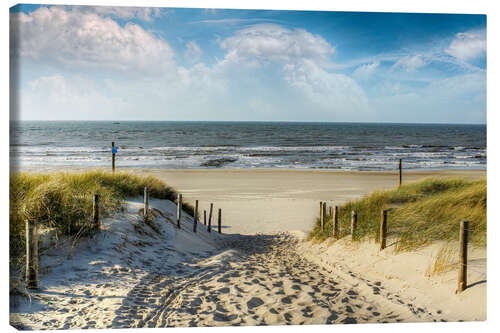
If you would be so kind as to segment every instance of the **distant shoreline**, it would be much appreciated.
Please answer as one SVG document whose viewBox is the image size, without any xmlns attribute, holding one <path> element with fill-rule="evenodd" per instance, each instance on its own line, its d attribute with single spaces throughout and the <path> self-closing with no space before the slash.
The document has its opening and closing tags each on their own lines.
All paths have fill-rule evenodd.
<svg viewBox="0 0 500 333">
<path fill-rule="evenodd" d="M 226 168 L 155 168 L 133 167 L 121 167 L 117 166 L 116 171 L 128 171 L 133 172 L 139 170 L 149 172 L 191 172 L 195 173 L 202 172 L 257 172 L 274 172 L 305 173 L 309 172 L 318 173 L 353 174 L 359 173 L 365 175 L 391 175 L 399 173 L 396 167 L 393 171 L 385 170 L 349 170 L 337 169 L 315 168 Z M 93 170 L 107 170 L 111 171 L 111 168 L 97 167 L 48 166 L 13 167 L 11 167 L 11 172 L 55 172 L 62 171 L 79 172 Z M 403 174 L 426 175 L 430 175 L 438 173 L 454 173 L 458 174 L 467 173 L 484 173 L 486 177 L 487 169 L 473 169 L 469 168 L 457 169 L 403 169 Z"/>
</svg>

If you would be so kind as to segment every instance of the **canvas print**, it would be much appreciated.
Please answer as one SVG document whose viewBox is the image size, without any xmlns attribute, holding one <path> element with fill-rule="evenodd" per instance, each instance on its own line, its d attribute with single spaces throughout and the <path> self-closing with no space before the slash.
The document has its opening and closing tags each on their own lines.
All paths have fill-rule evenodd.
<svg viewBox="0 0 500 333">
<path fill-rule="evenodd" d="M 20 330 L 285 325 L 486 321 L 486 67 L 486 14 L 449 14 L 230 9 L 20 4 L 10 8 L 10 172 L 9 257 L 10 325 Z"/>
</svg>

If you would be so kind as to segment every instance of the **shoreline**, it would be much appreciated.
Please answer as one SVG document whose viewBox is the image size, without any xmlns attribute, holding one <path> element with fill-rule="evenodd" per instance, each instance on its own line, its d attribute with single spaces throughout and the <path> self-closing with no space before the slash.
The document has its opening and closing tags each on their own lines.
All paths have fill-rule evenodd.
<svg viewBox="0 0 500 333">
<path fill-rule="evenodd" d="M 304 172 L 345 174 L 356 173 L 369 175 L 370 174 L 397 174 L 399 169 L 389 170 L 354 170 L 334 169 L 312 168 L 162 168 L 140 167 L 124 167 L 116 166 L 116 172 L 125 171 L 146 170 L 149 172 L 258 172 L 295 172 L 299 173 Z M 17 167 L 10 165 L 11 172 L 37 172 L 33 170 L 39 168 L 45 172 L 54 172 L 63 171 L 78 172 L 96 170 L 112 171 L 110 167 L 90 166 L 92 167 L 74 166 L 31 166 Z M 403 176 L 405 173 L 426 175 L 424 174 L 459 173 L 471 174 L 476 173 L 487 173 L 487 169 L 471 169 L 469 168 L 457 169 L 403 169 Z"/>
</svg>

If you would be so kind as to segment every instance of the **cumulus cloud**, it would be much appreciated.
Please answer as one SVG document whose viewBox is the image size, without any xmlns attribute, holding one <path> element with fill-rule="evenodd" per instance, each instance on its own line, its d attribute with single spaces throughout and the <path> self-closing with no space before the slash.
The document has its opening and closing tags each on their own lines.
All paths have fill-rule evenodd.
<svg viewBox="0 0 500 333">
<path fill-rule="evenodd" d="M 312 34 L 306 30 L 300 29 L 290 30 L 275 24 L 258 24 L 238 31 L 235 35 L 223 40 L 220 44 L 223 49 L 227 50 L 226 59 L 238 62 L 238 61 L 251 59 L 263 62 L 276 61 L 292 62 L 296 60 L 308 59 L 323 62 L 328 61 L 328 57 L 334 53 L 334 48 L 324 39 L 321 36 Z"/>
<path fill-rule="evenodd" d="M 259 68 L 270 72 L 277 67 L 281 67 L 281 74 L 288 87 L 294 90 L 290 93 L 302 97 L 306 104 L 324 112 L 334 112 L 340 114 L 352 112 L 365 112 L 369 110 L 367 99 L 363 91 L 352 78 L 342 74 L 332 73 L 325 70 L 331 65 L 330 56 L 336 51 L 326 40 L 303 29 L 290 30 L 275 24 L 259 24 L 241 30 L 220 42 L 221 47 L 227 51 L 224 60 L 218 64 L 219 69 L 237 65 L 240 70 L 244 67 Z"/>
<path fill-rule="evenodd" d="M 449 47 L 445 51 L 446 53 L 460 60 L 465 61 L 477 58 L 485 54 L 486 50 L 486 33 L 485 29 L 480 31 L 474 31 L 464 32 L 456 34 L 455 39 L 451 43 Z"/>
<path fill-rule="evenodd" d="M 353 77 L 359 80 L 366 80 L 370 78 L 378 67 L 379 67 L 380 63 L 379 61 L 375 61 L 375 62 L 367 64 L 362 65 L 357 68 L 356 69 L 353 73 Z"/>
<path fill-rule="evenodd" d="M 164 69 L 171 65 L 174 52 L 170 45 L 134 23 L 128 23 L 123 27 L 110 18 L 100 16 L 94 13 L 75 9 L 67 11 L 62 7 L 56 6 L 50 8 L 42 7 L 28 14 L 22 13 L 11 13 L 11 52 L 13 56 L 27 57 L 34 60 L 92 67 L 112 68 L 122 70 L 148 70 L 152 72 Z"/>
<path fill-rule="evenodd" d="M 419 68 L 424 66 L 428 64 L 428 63 L 424 58 L 422 55 L 416 55 L 412 56 L 406 56 L 402 58 L 401 58 L 393 65 L 393 69 L 402 69 L 408 72 L 413 72 L 417 70 Z"/>
<path fill-rule="evenodd" d="M 160 16 L 161 13 L 160 8 L 148 7 L 137 7 L 115 6 L 72 6 L 72 10 L 79 10 L 83 12 L 95 13 L 101 15 L 107 15 L 118 18 L 123 19 L 134 19 L 134 18 L 149 22 Z"/>
<path fill-rule="evenodd" d="M 192 41 L 189 41 L 186 45 L 186 50 L 184 54 L 185 57 L 187 61 L 191 62 L 195 62 L 199 60 L 203 53 L 203 52 L 196 42 Z"/>
<path fill-rule="evenodd" d="M 348 119 L 349 113 L 369 111 L 368 101 L 363 91 L 352 78 L 342 74 L 329 72 L 330 57 L 336 51 L 326 40 L 303 29 L 289 29 L 273 24 L 258 24 L 241 30 L 220 42 L 221 48 L 226 51 L 223 59 L 210 66 L 197 62 L 204 53 L 194 41 L 186 42 L 184 54 L 185 59 L 196 64 L 187 69 L 175 63 L 174 51 L 169 44 L 135 24 L 120 25 L 110 17 L 105 17 L 103 13 L 60 7 L 42 7 L 29 14 L 12 12 L 13 54 L 18 58 L 28 58 L 39 64 L 53 63 L 61 74 L 45 76 L 31 82 L 22 94 L 21 119 L 112 119 L 118 117 L 122 119 L 137 119 L 137 109 L 146 110 L 150 119 L 200 119 L 200 111 L 218 110 L 216 116 L 207 116 L 207 119 L 250 119 L 257 114 L 260 119 L 308 119 L 312 113 L 318 118 L 331 120 Z M 106 81 L 87 70 L 93 67 L 106 70 L 112 68 L 126 72 L 137 71 L 154 73 L 154 76 L 139 76 L 134 80 L 113 77 Z M 130 13 L 115 13 L 111 15 L 133 15 Z"/>
</svg>

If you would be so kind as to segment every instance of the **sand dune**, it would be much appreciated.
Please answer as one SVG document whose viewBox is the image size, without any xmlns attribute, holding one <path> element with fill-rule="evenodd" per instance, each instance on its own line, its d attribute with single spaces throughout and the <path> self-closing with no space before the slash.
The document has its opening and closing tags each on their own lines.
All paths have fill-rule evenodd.
<svg viewBox="0 0 500 333">
<path fill-rule="evenodd" d="M 385 287 L 382 281 L 373 281 L 373 290 L 364 290 L 335 272 L 326 270 L 297 253 L 299 238 L 290 233 L 247 235 L 220 235 L 213 232 L 209 234 L 203 225 L 196 234 L 192 232 L 192 217 L 184 217 L 181 231 L 176 228 L 172 219 L 176 206 L 168 201 L 152 200 L 151 205 L 161 210 L 164 216 L 157 215 L 154 222 L 159 228 L 159 233 L 142 221 L 138 212 L 141 206 L 140 199 L 128 202 L 127 212 L 104 221 L 105 230 L 91 240 L 82 241 L 75 249 L 64 243 L 47 253 L 41 260 L 41 290 L 31 293 L 31 301 L 17 297 L 11 310 L 11 323 L 18 328 L 27 329 L 116 328 L 143 327 L 307 324 L 419 321 L 426 321 L 441 317 L 429 309 L 421 313 L 414 313 L 407 308 L 375 295 Z"/>
</svg>

